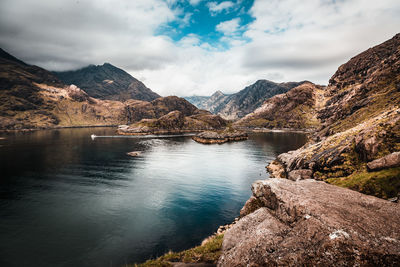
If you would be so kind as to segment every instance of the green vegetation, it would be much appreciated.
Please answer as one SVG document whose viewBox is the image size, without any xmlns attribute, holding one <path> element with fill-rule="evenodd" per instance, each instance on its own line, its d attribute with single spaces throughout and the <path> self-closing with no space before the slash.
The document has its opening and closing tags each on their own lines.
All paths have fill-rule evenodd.
<svg viewBox="0 0 400 267">
<path fill-rule="evenodd" d="M 365 121 L 382 113 L 383 111 L 388 110 L 393 106 L 391 103 L 396 104 L 396 99 L 400 99 L 400 92 L 397 91 L 396 84 L 400 78 L 393 77 L 389 79 L 381 81 L 371 90 L 370 95 L 366 100 L 369 100 L 369 102 L 366 106 L 359 109 L 354 112 L 351 111 L 354 105 L 348 105 L 343 107 L 343 113 L 351 114 L 339 120 L 332 124 L 331 129 L 332 133 L 337 133 L 351 128 L 355 125 L 359 124 Z M 390 98 L 392 102 L 388 101 Z"/>
<path fill-rule="evenodd" d="M 400 192 L 400 167 L 382 170 L 377 172 L 369 172 L 365 171 L 353 173 L 352 175 L 345 177 L 339 178 L 335 178 L 325 179 L 328 183 L 347 188 L 361 192 L 369 195 L 373 195 L 385 199 L 389 198 L 394 197 Z"/>
<path fill-rule="evenodd" d="M 213 236 L 204 244 L 181 252 L 170 252 L 158 258 L 153 260 L 149 260 L 142 264 L 127 265 L 127 267 L 163 267 L 172 266 L 171 262 L 175 262 L 196 263 L 201 262 L 212 263 L 216 263 L 221 253 L 222 244 L 223 238 L 223 234 L 219 235 Z"/>
</svg>

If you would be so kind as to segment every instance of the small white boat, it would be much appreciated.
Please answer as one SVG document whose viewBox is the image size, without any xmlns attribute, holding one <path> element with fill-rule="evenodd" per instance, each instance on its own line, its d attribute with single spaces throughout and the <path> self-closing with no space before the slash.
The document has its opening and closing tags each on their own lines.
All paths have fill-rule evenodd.
<svg viewBox="0 0 400 267">
<path fill-rule="evenodd" d="M 91 137 L 92 141 L 93 140 L 97 137 L 95 134 L 92 134 Z"/>
</svg>

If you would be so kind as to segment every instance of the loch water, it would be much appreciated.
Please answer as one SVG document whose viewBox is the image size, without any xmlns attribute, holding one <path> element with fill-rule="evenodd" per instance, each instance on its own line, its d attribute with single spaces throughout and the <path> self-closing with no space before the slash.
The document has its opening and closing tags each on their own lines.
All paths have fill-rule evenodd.
<svg viewBox="0 0 400 267">
<path fill-rule="evenodd" d="M 147 259 L 156 257 L 170 250 L 177 251 L 193 247 L 217 230 L 218 226 L 232 222 L 251 193 L 251 183 L 256 180 L 269 178 L 264 167 L 279 154 L 299 147 L 306 142 L 306 135 L 298 133 L 284 133 L 280 132 L 251 134 L 249 140 L 219 145 L 204 145 L 196 143 L 189 137 L 102 137 L 91 140 L 90 135 L 105 136 L 115 136 L 115 128 L 84 128 L 73 129 L 46 130 L 27 133 L 0 134 L 0 157 L 0 266 L 121 266 L 127 263 L 141 262 Z M 131 157 L 125 154 L 131 151 L 143 151 L 139 157 Z"/>
</svg>

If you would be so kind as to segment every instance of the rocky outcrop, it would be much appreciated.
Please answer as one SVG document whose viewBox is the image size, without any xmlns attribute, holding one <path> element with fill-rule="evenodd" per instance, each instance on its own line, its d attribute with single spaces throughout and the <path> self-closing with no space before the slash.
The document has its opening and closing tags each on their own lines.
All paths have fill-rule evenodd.
<svg viewBox="0 0 400 267">
<path fill-rule="evenodd" d="M 400 167 L 400 152 L 395 152 L 386 156 L 372 161 L 367 164 L 367 167 L 369 171 L 375 171 L 383 169 L 398 167 Z"/>
<path fill-rule="evenodd" d="M 105 62 L 103 65 L 91 65 L 78 70 L 61 72 L 53 72 L 57 77 L 66 84 L 73 84 L 83 89 L 86 93 L 92 97 L 105 100 L 113 100 L 124 101 L 129 99 L 133 99 L 147 101 L 151 101 L 160 97 L 160 96 L 148 88 L 141 82 L 123 70 Z"/>
<path fill-rule="evenodd" d="M 324 124 L 324 128 L 327 128 L 325 133 L 332 134 L 348 129 L 370 117 L 375 116 L 389 108 L 394 106 L 399 105 L 400 97 L 400 34 L 398 34 L 391 39 L 381 44 L 367 50 L 349 60 L 348 62 L 340 66 L 329 82 L 326 92 L 327 102 L 323 109 L 319 112 L 318 116 Z"/>
<path fill-rule="evenodd" d="M 323 94 L 324 99 L 316 110 L 315 117 L 320 123 L 320 128 L 312 134 L 309 143 L 297 150 L 279 155 L 276 161 L 284 170 L 283 177 L 295 179 L 293 174 L 302 170 L 309 170 L 312 174 L 306 176 L 338 185 L 348 187 L 358 191 L 384 198 L 395 197 L 400 192 L 399 167 L 396 163 L 396 154 L 391 154 L 400 150 L 400 33 L 391 39 L 358 55 L 345 64 L 341 66 L 331 79 L 329 84 Z M 285 107 L 273 109 L 267 109 L 271 116 L 281 116 Z M 376 171 L 370 174 L 368 170 Z M 293 92 L 296 88 L 287 93 Z"/>
<path fill-rule="evenodd" d="M 207 131 L 200 133 L 195 136 L 192 137 L 193 140 L 200 143 L 207 144 L 220 144 L 228 142 L 235 141 L 247 140 L 248 136 L 246 132 L 238 131 L 225 130 L 220 132 L 214 131 Z"/>
<path fill-rule="evenodd" d="M 261 128 L 276 129 L 301 129 L 314 130 L 320 127 L 320 122 L 317 117 L 317 113 L 319 109 L 323 104 L 324 100 L 324 87 L 308 82 L 305 82 L 300 85 L 290 90 L 286 93 L 277 95 L 266 100 L 261 106 L 251 113 L 234 123 L 235 127 Z"/>
<path fill-rule="evenodd" d="M 305 82 L 298 82 L 276 83 L 266 80 L 258 80 L 253 84 L 248 86 L 235 94 L 228 95 L 224 94 L 220 91 L 215 92 L 211 97 L 187 97 L 186 99 L 199 107 L 207 110 L 228 120 L 235 120 L 244 116 L 252 112 L 257 108 L 267 99 L 279 94 L 284 93 L 297 86 Z"/>
<path fill-rule="evenodd" d="M 313 175 L 312 170 L 306 169 L 300 169 L 298 170 L 294 170 L 288 173 L 288 177 L 286 177 L 290 180 L 295 181 L 306 179 L 312 179 L 313 177 Z"/>
<path fill-rule="evenodd" d="M 119 127 L 117 133 L 123 135 L 138 135 L 159 134 L 186 133 L 197 132 L 207 130 L 216 130 L 224 128 L 227 122 L 218 116 L 210 114 L 209 112 L 198 110 L 196 108 L 195 114 L 185 117 L 184 112 L 176 110 L 172 111 L 165 115 L 164 115 L 157 119 L 143 119 L 140 121 L 124 127 Z"/>
<path fill-rule="evenodd" d="M 222 254 L 218 262 L 218 266 L 352 266 L 396 266 L 400 264 L 400 230 L 399 226 L 400 212 L 398 204 L 361 194 L 357 192 L 313 180 L 303 180 L 295 182 L 285 179 L 267 179 L 269 180 L 255 182 L 252 186 L 253 197 L 246 204 L 241 213 L 243 217 L 225 233 L 222 249 Z"/>
</svg>

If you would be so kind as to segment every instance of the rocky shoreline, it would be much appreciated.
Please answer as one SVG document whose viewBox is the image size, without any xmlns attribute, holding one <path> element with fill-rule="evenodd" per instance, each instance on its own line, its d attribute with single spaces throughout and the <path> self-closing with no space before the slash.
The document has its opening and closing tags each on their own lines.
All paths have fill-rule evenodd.
<svg viewBox="0 0 400 267">
<path fill-rule="evenodd" d="M 197 135 L 192 137 L 193 140 L 199 143 L 206 144 L 220 144 L 233 141 L 238 141 L 247 140 L 249 135 L 245 132 L 239 131 L 224 131 L 220 132 L 214 131 L 204 131 Z"/>
<path fill-rule="evenodd" d="M 114 127 L 118 127 L 118 125 L 83 125 L 81 126 L 62 126 L 46 127 L 36 128 L 16 129 L 0 129 L 0 133 L 5 133 L 24 132 L 31 132 L 43 130 L 51 130 L 64 129 L 68 129 L 91 128 L 95 128 L 108 127 L 106 128 Z"/>
<path fill-rule="evenodd" d="M 397 266 L 400 262 L 400 229 L 398 225 L 400 218 L 399 204 L 380 199 L 311 179 L 296 181 L 285 179 L 268 179 L 253 183 L 252 188 L 253 195 L 246 203 L 241 212 L 242 218 L 225 233 L 222 248 L 222 253 L 218 262 L 218 266 L 263 266 L 267 264 L 273 266 L 316 266 L 320 265 L 331 266 L 337 265 L 350 266 Z"/>
</svg>

